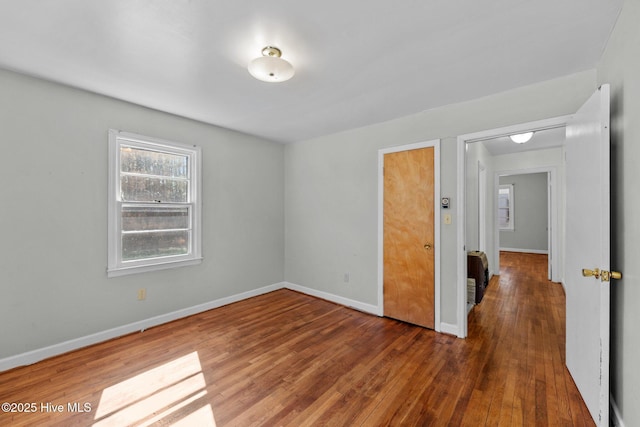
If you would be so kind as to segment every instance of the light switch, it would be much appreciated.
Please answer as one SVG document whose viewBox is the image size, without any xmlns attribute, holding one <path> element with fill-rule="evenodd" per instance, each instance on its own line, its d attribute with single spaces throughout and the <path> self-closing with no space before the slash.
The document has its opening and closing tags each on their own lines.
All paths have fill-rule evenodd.
<svg viewBox="0 0 640 427">
<path fill-rule="evenodd" d="M 451 214 L 445 214 L 444 217 L 444 224 L 448 225 L 451 224 L 452 218 L 451 219 Z"/>
</svg>

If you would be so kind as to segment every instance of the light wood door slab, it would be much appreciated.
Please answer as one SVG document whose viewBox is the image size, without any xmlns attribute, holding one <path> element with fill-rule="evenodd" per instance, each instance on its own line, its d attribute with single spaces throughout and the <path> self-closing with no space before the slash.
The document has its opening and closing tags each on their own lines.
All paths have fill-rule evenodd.
<svg viewBox="0 0 640 427">
<path fill-rule="evenodd" d="M 435 285 L 434 262 L 435 258 L 434 237 L 434 147 L 416 149 L 385 154 L 384 159 L 384 218 L 383 222 L 384 294 L 384 315 L 393 318 L 433 329 L 435 321 Z"/>
</svg>

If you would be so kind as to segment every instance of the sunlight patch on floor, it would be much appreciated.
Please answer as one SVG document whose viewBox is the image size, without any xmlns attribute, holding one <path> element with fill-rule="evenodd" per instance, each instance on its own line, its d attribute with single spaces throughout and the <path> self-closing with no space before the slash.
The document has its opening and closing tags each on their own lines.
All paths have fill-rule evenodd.
<svg viewBox="0 0 640 427">
<path fill-rule="evenodd" d="M 178 426 L 183 425 L 216 426 L 212 410 L 209 404 L 197 403 L 206 396 L 206 384 L 197 351 L 187 355 L 173 360 L 158 367 L 150 369 L 128 379 L 103 390 L 94 420 L 96 427 L 129 425 L 134 424 L 142 426 L 149 425 L 170 416 L 180 410 L 184 410 L 188 413 L 172 425 Z M 190 411 L 186 406 L 191 406 L 197 408 Z"/>
<path fill-rule="evenodd" d="M 212 409 L 208 404 L 193 412 L 179 421 L 170 425 L 173 427 L 191 427 L 195 426 L 204 427 L 216 427 Z"/>
</svg>

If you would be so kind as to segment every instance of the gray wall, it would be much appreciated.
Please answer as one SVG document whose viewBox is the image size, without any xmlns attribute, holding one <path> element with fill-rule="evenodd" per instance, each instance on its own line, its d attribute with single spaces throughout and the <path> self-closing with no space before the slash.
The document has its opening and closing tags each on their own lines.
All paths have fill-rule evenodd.
<svg viewBox="0 0 640 427">
<path fill-rule="evenodd" d="M 452 225 L 441 225 L 441 266 L 442 287 L 441 298 L 442 322 L 456 325 L 457 272 L 456 259 L 456 136 L 463 134 L 525 122 L 574 113 L 596 88 L 596 76 L 593 70 L 520 88 L 472 101 L 448 106 L 391 121 L 289 145 L 285 149 L 285 276 L 288 282 L 370 304 L 377 304 L 377 152 L 381 148 L 441 138 L 441 195 L 451 197 Z M 342 282 L 341 271 L 353 274 L 349 285 Z"/>
<path fill-rule="evenodd" d="M 638 307 L 640 300 L 640 196 L 636 183 L 640 181 L 640 169 L 637 164 L 640 157 L 640 27 L 640 3 L 636 0 L 626 0 L 617 24 L 606 49 L 598 69 L 598 82 L 611 84 L 611 128 L 612 156 L 611 163 L 612 193 L 611 216 L 612 256 L 611 267 L 624 273 L 623 279 L 612 283 L 611 318 L 612 322 L 611 337 L 611 392 L 626 426 L 640 426 L 640 370 L 637 363 L 640 358 L 640 311 Z"/>
<path fill-rule="evenodd" d="M 2 158 L 0 169 L 0 223 L 2 227 L 0 260 L 0 359 L 43 347 L 280 282 L 284 280 L 284 146 L 256 138 L 48 82 L 0 70 L 0 119 Z M 113 128 L 180 142 L 201 145 L 203 150 L 203 263 L 195 266 L 109 279 L 106 275 L 107 249 L 107 130 Z M 137 301 L 138 288 L 147 288 L 147 300 Z"/>
<path fill-rule="evenodd" d="M 547 173 L 528 174 L 501 176 L 499 180 L 499 185 L 514 184 L 514 210 L 513 214 L 514 230 L 506 231 L 502 229 L 499 233 L 499 244 L 501 249 L 513 249 L 525 251 L 529 250 L 538 253 L 546 253 L 548 249 L 548 206 Z"/>
</svg>

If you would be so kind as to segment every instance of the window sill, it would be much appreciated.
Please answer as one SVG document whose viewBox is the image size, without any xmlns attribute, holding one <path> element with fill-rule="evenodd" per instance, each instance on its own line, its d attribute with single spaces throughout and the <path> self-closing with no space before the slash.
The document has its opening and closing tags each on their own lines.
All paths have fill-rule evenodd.
<svg viewBox="0 0 640 427">
<path fill-rule="evenodd" d="M 126 267 L 107 269 L 107 277 L 110 278 L 128 275 L 148 272 L 169 269 L 192 265 L 196 265 L 202 263 L 202 257 L 186 260 L 174 261 L 156 264 Z"/>
</svg>

